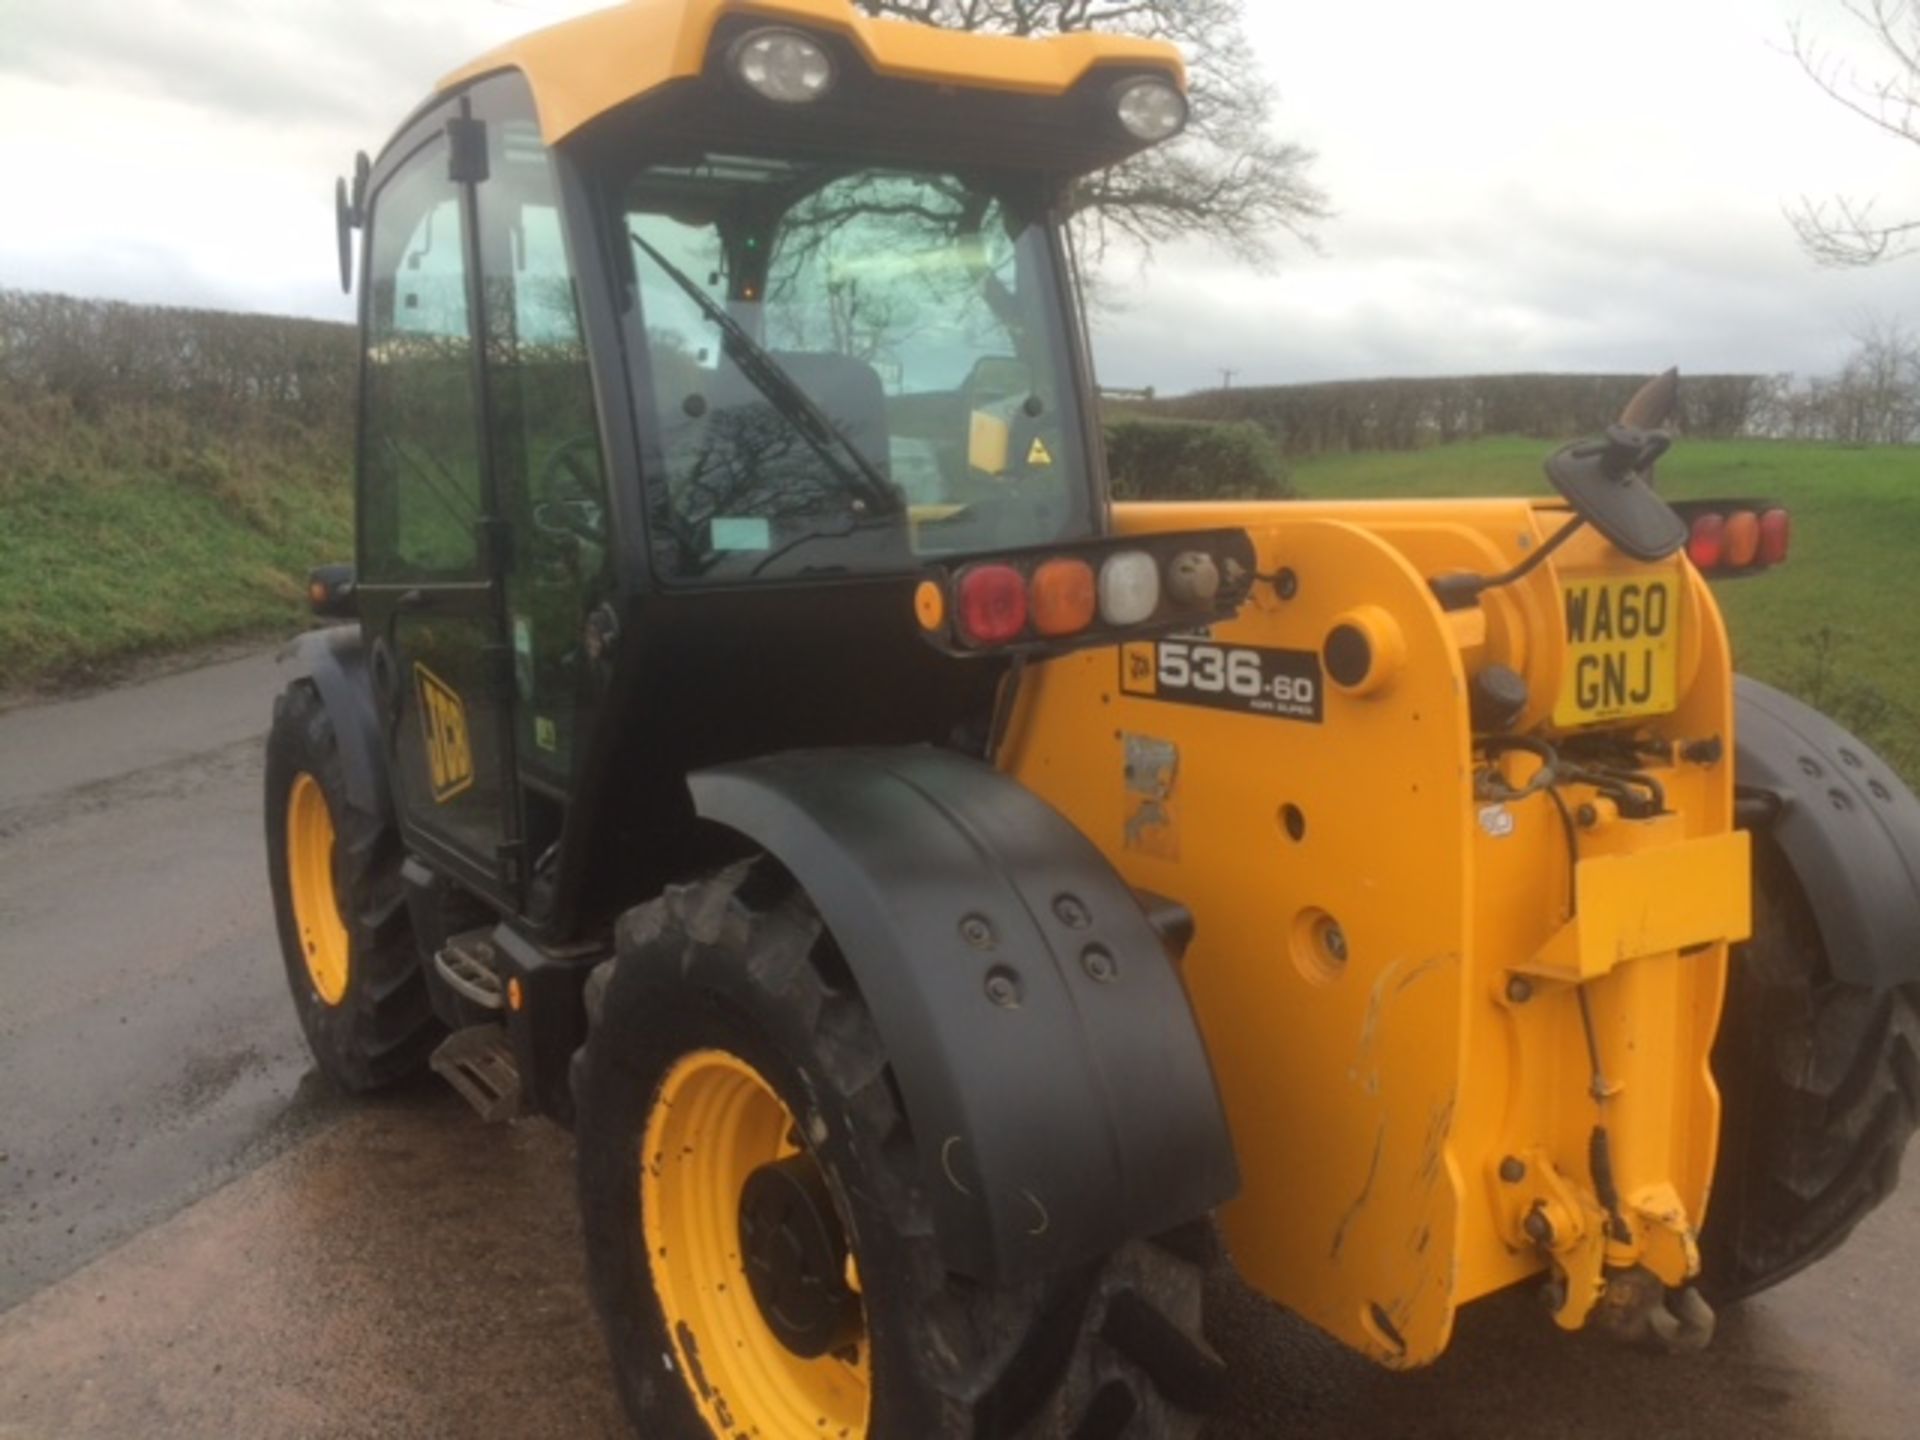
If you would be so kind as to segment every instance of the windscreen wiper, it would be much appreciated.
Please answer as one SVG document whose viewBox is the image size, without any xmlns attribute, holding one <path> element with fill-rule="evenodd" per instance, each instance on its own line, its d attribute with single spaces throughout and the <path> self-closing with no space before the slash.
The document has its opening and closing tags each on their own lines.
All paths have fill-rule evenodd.
<svg viewBox="0 0 1920 1440">
<path fill-rule="evenodd" d="M 883 472 L 840 429 L 784 367 L 753 338 L 735 317 L 643 237 L 629 230 L 629 239 L 688 295 L 721 332 L 724 351 L 746 377 L 802 437 L 843 484 L 881 514 L 895 514 L 903 507 Z"/>
</svg>

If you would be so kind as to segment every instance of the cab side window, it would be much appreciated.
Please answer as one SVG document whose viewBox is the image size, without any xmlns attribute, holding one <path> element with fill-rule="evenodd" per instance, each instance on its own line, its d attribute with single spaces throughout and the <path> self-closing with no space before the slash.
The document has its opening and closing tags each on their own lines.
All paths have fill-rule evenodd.
<svg viewBox="0 0 1920 1440">
<path fill-rule="evenodd" d="M 375 197 L 369 275 L 364 444 L 363 567 L 370 581 L 479 579 L 482 561 L 475 522 L 481 514 L 481 474 L 464 212 L 460 187 L 449 178 L 446 142 L 436 138 L 407 161 Z"/>
</svg>

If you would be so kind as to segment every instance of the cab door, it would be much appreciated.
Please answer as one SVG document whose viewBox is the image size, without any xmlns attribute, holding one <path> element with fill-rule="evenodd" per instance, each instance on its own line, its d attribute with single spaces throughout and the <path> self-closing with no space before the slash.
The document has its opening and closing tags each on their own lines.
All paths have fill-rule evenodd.
<svg viewBox="0 0 1920 1440">
<path fill-rule="evenodd" d="M 471 152 L 471 120 L 451 106 L 438 122 L 415 127 L 416 146 L 379 178 L 372 199 L 363 305 L 363 383 L 360 450 L 358 568 L 361 615 L 401 818 L 410 844 L 478 888 L 512 904 L 520 882 L 512 775 L 511 662 L 504 632 L 500 527 L 486 433 L 486 400 L 480 371 L 478 270 L 474 240 L 475 184 L 484 170 L 462 176 L 460 156 Z"/>
<path fill-rule="evenodd" d="M 544 917 L 552 903 L 558 843 L 578 798 L 579 760 L 597 714 L 618 629 L 616 537 L 593 371 L 588 356 L 558 158 L 542 141 L 531 92 L 516 72 L 483 80 L 468 95 L 483 128 L 487 178 L 478 186 L 477 235 L 484 296 L 486 397 L 493 476 L 506 526 L 504 596 L 513 674 L 512 731 L 519 811 L 528 864 L 527 913 Z"/>
</svg>

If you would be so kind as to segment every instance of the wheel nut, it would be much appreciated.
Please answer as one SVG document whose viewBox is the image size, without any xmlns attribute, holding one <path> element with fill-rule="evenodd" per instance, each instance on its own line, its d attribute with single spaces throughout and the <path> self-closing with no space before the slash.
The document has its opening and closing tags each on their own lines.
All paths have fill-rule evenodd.
<svg viewBox="0 0 1920 1440">
<path fill-rule="evenodd" d="M 1061 894 L 1054 902 L 1054 913 L 1059 922 L 1071 929 L 1080 930 L 1088 928 L 1091 923 L 1091 916 L 1085 905 L 1075 896 L 1068 894 Z"/>
<path fill-rule="evenodd" d="M 1090 978 L 1099 983 L 1106 984 L 1115 981 L 1118 975 L 1118 968 L 1113 956 L 1104 948 L 1092 945 L 1084 951 L 1082 957 L 1083 967 Z"/>
<path fill-rule="evenodd" d="M 1018 1007 L 1021 999 L 1020 986 L 1015 976 L 1009 970 L 997 969 L 989 974 L 985 983 L 985 992 L 988 999 L 997 1006 L 1009 1009 Z"/>
<path fill-rule="evenodd" d="M 973 913 L 963 918 L 959 926 L 959 933 L 964 942 L 971 948 L 978 950 L 989 950 L 995 947 L 996 941 L 995 933 L 990 923 L 983 917 Z"/>
</svg>

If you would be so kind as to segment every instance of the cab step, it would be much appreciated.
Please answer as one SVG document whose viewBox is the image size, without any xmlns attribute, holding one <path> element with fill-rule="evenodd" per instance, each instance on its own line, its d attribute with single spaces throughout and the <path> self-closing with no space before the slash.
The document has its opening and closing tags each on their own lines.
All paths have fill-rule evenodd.
<svg viewBox="0 0 1920 1440">
<path fill-rule="evenodd" d="M 483 1009 L 497 1012 L 505 1009 L 504 987 L 498 967 L 498 954 L 493 940 L 494 926 L 451 937 L 435 955 L 434 964 L 439 975 L 457 994 Z"/>
<path fill-rule="evenodd" d="M 457 1031 L 440 1044 L 431 1058 L 431 1068 L 444 1078 L 488 1124 L 513 1120 L 527 1114 L 521 1074 L 504 1027 L 498 1024 L 482 1024 Z"/>
</svg>

